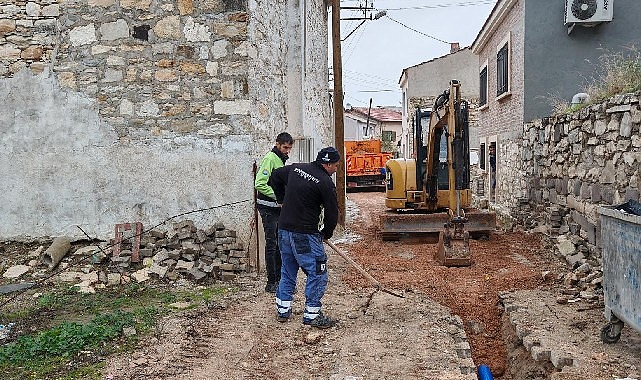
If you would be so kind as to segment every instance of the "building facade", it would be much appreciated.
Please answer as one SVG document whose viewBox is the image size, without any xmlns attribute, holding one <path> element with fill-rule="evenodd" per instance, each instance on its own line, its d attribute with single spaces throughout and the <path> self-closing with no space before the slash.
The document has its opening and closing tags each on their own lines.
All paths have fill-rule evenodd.
<svg viewBox="0 0 641 380">
<path fill-rule="evenodd" d="M 76 1 L 36 0 L 0 4 L 0 96 L 5 100 L 0 110 L 0 149 L 5 152 L 0 159 L 0 191 L 7 196 L 0 207 L 0 237 L 80 236 L 79 226 L 93 237 L 111 237 L 115 223 L 140 221 L 148 228 L 185 212 L 200 227 L 222 221 L 248 241 L 250 220 L 253 216 L 253 163 L 272 147 L 277 132 L 288 131 L 299 141 L 292 152 L 293 161 L 333 142 L 327 87 L 327 3 L 323 0 L 271 2 L 262 0 L 234 1 L 80 0 Z"/>
</svg>

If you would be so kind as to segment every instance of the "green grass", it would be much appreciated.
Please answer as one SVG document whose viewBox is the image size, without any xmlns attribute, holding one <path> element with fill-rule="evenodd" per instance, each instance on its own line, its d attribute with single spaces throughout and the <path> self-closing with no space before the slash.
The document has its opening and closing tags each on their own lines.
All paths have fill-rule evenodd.
<svg viewBox="0 0 641 380">
<path fill-rule="evenodd" d="M 43 379 L 47 378 L 66 379 L 100 379 L 104 356 L 118 352 L 133 350 L 140 339 L 152 331 L 160 317 L 177 311 L 167 305 L 176 302 L 189 302 L 195 307 L 208 304 L 220 298 L 231 290 L 225 287 L 202 287 L 192 290 L 179 290 L 168 288 L 145 287 L 138 284 L 131 284 L 119 287 L 101 290 L 93 294 L 81 294 L 68 287 L 54 289 L 40 296 L 33 307 L 7 314 L 0 314 L 0 323 L 11 321 L 25 327 L 23 331 L 40 330 L 30 335 L 23 335 L 13 342 L 0 346 L 0 370 L 3 379 Z M 123 327 L 135 327 L 137 335 L 126 337 L 123 333 Z"/>
<path fill-rule="evenodd" d="M 573 113 L 591 104 L 599 103 L 615 95 L 619 94 L 632 93 L 641 91 L 641 53 L 633 46 L 627 48 L 623 51 L 615 53 L 606 52 L 600 56 L 598 61 L 595 65 L 595 70 L 591 78 L 586 80 L 581 91 L 589 94 L 589 99 L 588 103 L 571 105 L 569 99 L 562 98 L 557 94 L 548 94 L 547 99 L 548 102 L 556 113 Z"/>
<path fill-rule="evenodd" d="M 590 96 L 593 102 L 599 102 L 618 94 L 629 93 L 641 91 L 641 53 L 633 46 L 621 52 L 615 53 L 605 53 L 599 58 L 598 71 L 600 73 L 587 87 L 586 91 Z"/>
</svg>

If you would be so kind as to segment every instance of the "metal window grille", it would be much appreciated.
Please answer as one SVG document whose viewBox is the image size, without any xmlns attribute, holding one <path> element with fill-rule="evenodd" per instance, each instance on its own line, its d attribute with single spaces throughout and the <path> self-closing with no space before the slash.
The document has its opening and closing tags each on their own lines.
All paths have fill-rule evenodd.
<svg viewBox="0 0 641 380">
<path fill-rule="evenodd" d="M 313 158 L 314 146 L 312 138 L 304 138 L 300 139 L 297 139 L 295 144 L 298 148 L 298 161 L 304 163 L 311 162 Z"/>
<path fill-rule="evenodd" d="M 382 141 L 387 142 L 395 142 L 396 140 L 396 132 L 394 131 L 383 131 L 382 134 Z"/>
</svg>

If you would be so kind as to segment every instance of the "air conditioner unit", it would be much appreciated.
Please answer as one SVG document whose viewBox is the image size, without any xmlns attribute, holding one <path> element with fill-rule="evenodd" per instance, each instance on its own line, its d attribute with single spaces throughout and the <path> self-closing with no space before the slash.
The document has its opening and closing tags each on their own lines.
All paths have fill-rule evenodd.
<svg viewBox="0 0 641 380">
<path fill-rule="evenodd" d="M 606 21 L 611 21 L 613 17 L 613 0 L 566 0 L 565 25 L 574 23 L 579 24 L 595 24 Z"/>
</svg>

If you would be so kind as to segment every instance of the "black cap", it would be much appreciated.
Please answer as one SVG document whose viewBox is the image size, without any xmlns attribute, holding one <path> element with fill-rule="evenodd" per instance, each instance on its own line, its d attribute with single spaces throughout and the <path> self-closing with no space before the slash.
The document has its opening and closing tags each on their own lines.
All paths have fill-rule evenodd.
<svg viewBox="0 0 641 380">
<path fill-rule="evenodd" d="M 325 163 L 331 163 L 338 162 L 340 159 L 340 155 L 338 151 L 333 147 L 328 147 L 321 149 L 318 154 L 316 160 L 316 162 Z"/>
</svg>

